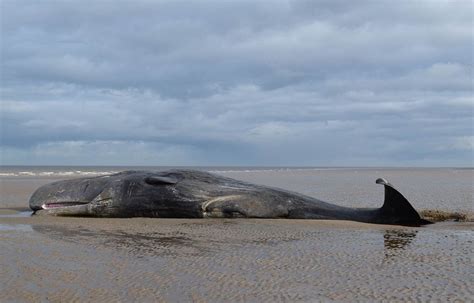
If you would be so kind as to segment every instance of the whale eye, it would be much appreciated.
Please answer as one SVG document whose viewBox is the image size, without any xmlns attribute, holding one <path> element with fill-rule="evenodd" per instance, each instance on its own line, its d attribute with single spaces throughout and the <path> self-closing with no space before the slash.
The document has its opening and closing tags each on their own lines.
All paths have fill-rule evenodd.
<svg viewBox="0 0 474 303">
<path fill-rule="evenodd" d="M 179 181 L 178 180 L 176 177 L 172 176 L 149 176 L 144 179 L 147 184 L 154 185 L 164 185 L 175 184 Z"/>
</svg>

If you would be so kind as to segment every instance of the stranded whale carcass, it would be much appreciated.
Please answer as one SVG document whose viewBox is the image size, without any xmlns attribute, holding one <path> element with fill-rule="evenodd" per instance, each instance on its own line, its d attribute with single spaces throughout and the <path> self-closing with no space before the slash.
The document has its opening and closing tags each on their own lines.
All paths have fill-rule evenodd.
<svg viewBox="0 0 474 303">
<path fill-rule="evenodd" d="M 37 189 L 30 198 L 30 207 L 38 215 L 115 217 L 203 218 L 210 217 L 222 217 L 312 219 L 334 219 L 383 224 L 420 225 L 430 223 L 421 218 L 405 197 L 384 179 L 377 179 L 376 183 L 385 185 L 385 201 L 381 208 L 374 209 L 342 207 L 300 194 L 280 189 L 257 185 L 200 171 L 190 170 L 170 170 L 159 172 L 137 171 L 127 171 L 105 176 L 82 178 L 60 181 L 45 185 Z"/>
</svg>

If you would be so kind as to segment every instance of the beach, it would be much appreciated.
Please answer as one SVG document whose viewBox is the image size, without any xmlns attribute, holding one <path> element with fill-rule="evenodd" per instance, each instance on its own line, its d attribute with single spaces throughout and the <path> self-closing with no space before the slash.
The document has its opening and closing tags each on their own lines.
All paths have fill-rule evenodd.
<svg viewBox="0 0 474 303">
<path fill-rule="evenodd" d="M 0 268 L 0 302 L 95 302 L 99 301 L 182 302 L 303 302 L 326 301 L 345 302 L 366 301 L 469 302 L 474 296 L 471 285 L 473 280 L 474 222 L 441 222 L 421 227 L 390 226 L 343 221 L 270 219 L 167 219 L 135 218 L 125 219 L 42 217 L 31 216 L 27 208 L 27 198 L 36 187 L 54 180 L 89 175 L 83 168 L 77 174 L 62 168 L 21 171 L 17 168 L 2 171 L 0 223 Z M 383 200 L 383 188 L 374 184 L 373 176 L 386 177 L 405 194 L 416 209 L 439 209 L 469 213 L 472 207 L 472 170 L 444 169 L 245 169 L 220 169 L 215 173 L 252 182 L 289 189 L 339 204 L 357 207 L 380 207 Z M 89 169 L 100 175 L 98 168 Z"/>
</svg>

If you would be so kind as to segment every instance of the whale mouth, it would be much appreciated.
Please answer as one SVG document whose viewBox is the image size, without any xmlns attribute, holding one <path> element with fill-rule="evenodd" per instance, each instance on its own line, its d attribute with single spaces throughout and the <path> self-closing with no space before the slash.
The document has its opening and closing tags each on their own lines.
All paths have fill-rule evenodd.
<svg viewBox="0 0 474 303">
<path fill-rule="evenodd" d="M 42 206 L 43 209 L 48 209 L 61 208 L 77 206 L 88 204 L 90 202 L 72 201 L 65 201 L 63 202 L 56 202 L 44 203 Z"/>
</svg>

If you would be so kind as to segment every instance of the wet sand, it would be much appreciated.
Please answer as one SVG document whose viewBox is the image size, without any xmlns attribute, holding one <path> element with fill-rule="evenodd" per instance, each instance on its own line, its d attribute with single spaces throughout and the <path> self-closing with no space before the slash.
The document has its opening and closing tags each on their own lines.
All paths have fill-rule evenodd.
<svg viewBox="0 0 474 303">
<path fill-rule="evenodd" d="M 196 302 L 214 302 L 335 301 L 339 302 L 370 301 L 410 301 L 469 302 L 474 298 L 472 286 L 473 277 L 474 223 L 445 222 L 418 228 L 367 224 L 343 221 L 228 219 L 150 219 L 143 218 L 115 219 L 43 217 L 30 217 L 14 209 L 0 209 L 0 302 L 85 302 L 89 301 Z"/>
</svg>

